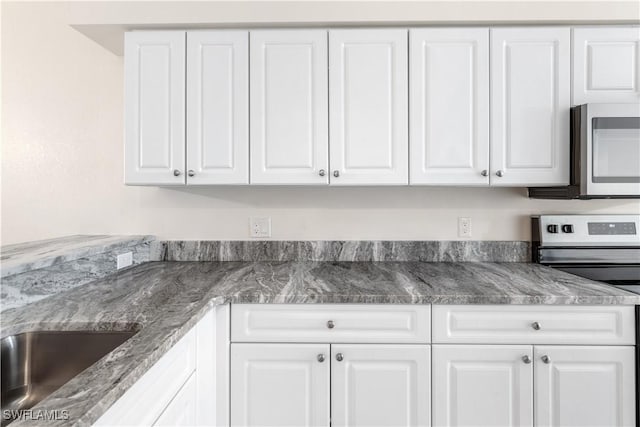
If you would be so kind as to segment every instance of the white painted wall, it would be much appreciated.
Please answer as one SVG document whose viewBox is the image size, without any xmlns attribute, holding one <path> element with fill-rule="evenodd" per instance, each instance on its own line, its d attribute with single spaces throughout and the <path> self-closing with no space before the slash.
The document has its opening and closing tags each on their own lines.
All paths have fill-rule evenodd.
<svg viewBox="0 0 640 427">
<path fill-rule="evenodd" d="M 417 188 L 187 188 L 179 189 L 128 187 L 123 185 L 122 57 L 116 56 L 68 26 L 65 6 L 54 3 L 10 3 L 2 2 L 2 244 L 81 233 L 152 234 L 171 239 L 248 239 L 248 216 L 272 216 L 273 239 L 457 239 L 457 216 L 472 217 L 472 238 L 496 240 L 529 239 L 529 215 L 539 213 L 640 213 L 639 201 L 544 201 L 527 199 L 525 189 Z"/>
</svg>

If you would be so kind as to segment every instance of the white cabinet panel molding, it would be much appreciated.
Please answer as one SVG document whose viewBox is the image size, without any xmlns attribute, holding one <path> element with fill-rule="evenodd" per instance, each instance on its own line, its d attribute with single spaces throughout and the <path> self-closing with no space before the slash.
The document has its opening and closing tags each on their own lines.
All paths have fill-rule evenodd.
<svg viewBox="0 0 640 427">
<path fill-rule="evenodd" d="M 136 185 L 179 185 L 185 183 L 185 31 L 137 31 L 126 33 L 125 40 L 125 183 Z"/>
<path fill-rule="evenodd" d="M 610 346 L 606 347 L 552 346 L 535 346 L 535 381 L 536 385 L 535 408 L 535 415 L 538 425 L 554 427 L 585 426 L 635 426 L 635 355 L 633 346 L 621 347 Z"/>
<path fill-rule="evenodd" d="M 570 29 L 565 27 L 524 27 L 520 28 L 491 28 L 491 186 L 524 186 L 567 185 L 569 181 L 569 126 L 570 104 Z"/>
<path fill-rule="evenodd" d="M 533 350 L 531 346 L 444 345 L 432 345 L 433 365 L 433 425 L 443 427 L 476 426 L 533 427 Z"/>
<path fill-rule="evenodd" d="M 249 71 L 248 56 L 248 31 L 222 31 L 196 31 L 187 33 L 187 115 L 187 183 L 191 185 L 208 184 L 249 184 L 249 100 L 248 75 Z"/>
<path fill-rule="evenodd" d="M 431 392 L 430 383 L 430 349 L 429 345 L 338 344 L 332 345 L 331 368 L 331 396 L 332 426 L 338 427 L 401 426 L 419 426 L 426 427 L 431 424 L 430 409 Z"/>
<path fill-rule="evenodd" d="M 329 35 L 329 58 L 330 74 L 329 79 L 331 159 L 331 185 L 397 185 L 408 184 L 408 74 L 407 29 L 354 29 L 350 30 L 330 30 Z"/>
<path fill-rule="evenodd" d="M 573 105 L 579 105 L 589 103 L 612 103 L 640 102 L 640 26 L 632 27 L 581 27 L 573 29 Z"/>
<path fill-rule="evenodd" d="M 231 347 L 231 425 L 247 427 L 254 426 L 329 426 L 329 399 L 330 349 L 328 344 L 255 344 L 233 343 Z"/>
<path fill-rule="evenodd" d="M 489 185 L 489 28 L 430 28 L 410 30 L 410 173 L 410 184 L 443 185 Z"/>
<path fill-rule="evenodd" d="M 635 319 L 634 306 L 609 306 L 605 305 L 595 306 L 545 306 L 527 305 L 523 306 L 435 305 L 433 309 L 433 343 L 444 343 L 517 344 L 582 344 L 605 345 L 633 345 L 635 341 Z"/>
<path fill-rule="evenodd" d="M 321 304 L 235 304 L 232 311 L 232 341 L 237 342 L 320 342 L 343 343 L 428 343 L 430 339 L 431 306 L 427 305 L 405 305 Z"/>
<path fill-rule="evenodd" d="M 162 427 L 166 426 L 179 427 L 192 427 L 196 425 L 202 425 L 197 422 L 196 409 L 196 401 L 198 396 L 196 384 L 196 374 L 194 373 L 175 396 L 154 424 L 154 427 Z"/>
<path fill-rule="evenodd" d="M 250 32 L 250 89 L 251 184 L 328 184 L 328 121 L 327 34 L 326 30 L 263 30 Z"/>
</svg>

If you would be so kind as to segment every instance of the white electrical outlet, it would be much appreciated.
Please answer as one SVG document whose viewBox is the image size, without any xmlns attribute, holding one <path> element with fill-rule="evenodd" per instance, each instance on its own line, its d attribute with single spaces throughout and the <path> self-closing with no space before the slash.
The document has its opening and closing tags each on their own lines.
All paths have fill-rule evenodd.
<svg viewBox="0 0 640 427">
<path fill-rule="evenodd" d="M 117 256 L 117 269 L 120 269 L 128 267 L 132 265 L 133 261 L 132 252 L 127 252 Z"/>
<path fill-rule="evenodd" d="M 471 218 L 467 217 L 459 217 L 458 220 L 458 237 L 462 237 L 467 238 L 471 237 Z"/>
<path fill-rule="evenodd" d="M 250 231 L 250 236 L 253 238 L 267 238 L 271 237 L 271 221 L 270 217 L 250 217 L 249 221 Z"/>
</svg>

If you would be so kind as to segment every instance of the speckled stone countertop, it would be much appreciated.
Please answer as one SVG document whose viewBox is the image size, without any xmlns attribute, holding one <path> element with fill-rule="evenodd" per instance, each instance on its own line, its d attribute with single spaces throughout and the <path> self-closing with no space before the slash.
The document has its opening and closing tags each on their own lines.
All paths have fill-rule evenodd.
<svg viewBox="0 0 640 427">
<path fill-rule="evenodd" d="M 535 264 L 519 263 L 440 263 L 394 262 L 149 262 L 19 308 L 11 309 L 2 313 L 2 336 L 28 330 L 75 329 L 121 330 L 140 329 L 135 336 L 69 382 L 32 409 L 67 410 L 71 418 L 67 421 L 56 421 L 49 424 L 88 426 L 96 420 L 214 305 L 226 303 L 378 303 L 415 304 L 640 304 L 640 296 L 595 282 Z M 21 420 L 13 423 L 14 427 L 36 424 Z"/>
</svg>

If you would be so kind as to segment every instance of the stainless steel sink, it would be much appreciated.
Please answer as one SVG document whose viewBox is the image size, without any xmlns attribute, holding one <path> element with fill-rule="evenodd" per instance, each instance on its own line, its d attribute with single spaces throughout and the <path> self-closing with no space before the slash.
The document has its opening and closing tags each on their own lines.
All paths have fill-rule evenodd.
<svg viewBox="0 0 640 427">
<path fill-rule="evenodd" d="M 133 336 L 138 331 L 41 331 L 39 332 L 28 332 L 5 337 L 0 341 L 1 389 L 1 408 L 3 415 L 5 410 L 24 410 L 32 407 L 111 351 Z M 9 424 L 12 420 L 2 418 L 1 426 Z"/>
</svg>

